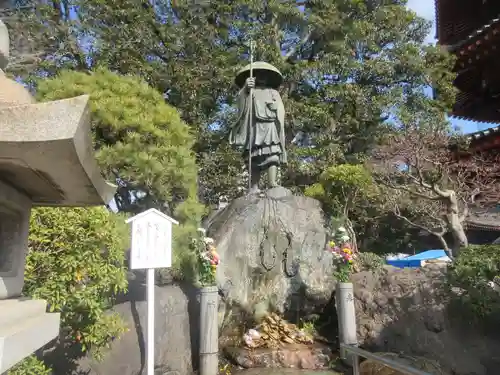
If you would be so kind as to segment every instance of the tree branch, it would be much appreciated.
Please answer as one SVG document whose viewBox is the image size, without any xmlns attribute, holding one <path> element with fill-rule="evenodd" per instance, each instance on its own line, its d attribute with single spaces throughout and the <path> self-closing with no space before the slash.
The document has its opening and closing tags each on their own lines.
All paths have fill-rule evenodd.
<svg viewBox="0 0 500 375">
<path fill-rule="evenodd" d="M 435 196 L 431 196 L 427 195 L 417 192 L 410 188 L 404 185 L 402 185 L 398 186 L 391 183 L 391 182 L 380 180 L 379 182 L 383 184 L 385 186 L 395 190 L 404 191 L 416 197 L 428 200 L 432 200 L 434 201 L 442 199 L 442 197 L 437 195 Z"/>
<path fill-rule="evenodd" d="M 397 205 L 395 205 L 393 211 L 394 215 L 398 218 L 404 221 L 409 225 L 422 230 L 438 238 L 447 254 L 451 259 L 452 257 L 451 251 L 444 237 L 446 233 L 446 227 L 441 224 L 441 232 L 434 231 L 420 224 L 414 222 L 406 217 L 407 216 L 402 215 Z"/>
<path fill-rule="evenodd" d="M 279 27 L 278 23 L 276 19 L 276 15 L 274 12 L 271 17 L 271 25 L 273 29 L 274 33 L 274 41 L 276 49 L 277 49 L 278 55 L 281 55 L 281 43 L 280 38 Z"/>
<path fill-rule="evenodd" d="M 312 35 L 312 31 L 309 31 L 301 40 L 298 44 L 290 49 L 284 56 L 284 60 L 287 61 L 292 59 L 298 51 L 303 46 L 309 41 Z"/>
</svg>

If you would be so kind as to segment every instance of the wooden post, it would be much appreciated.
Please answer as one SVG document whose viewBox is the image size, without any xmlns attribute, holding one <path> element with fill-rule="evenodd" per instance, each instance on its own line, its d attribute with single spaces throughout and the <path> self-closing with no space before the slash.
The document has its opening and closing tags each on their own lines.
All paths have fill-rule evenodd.
<svg viewBox="0 0 500 375">
<path fill-rule="evenodd" d="M 201 288 L 200 293 L 200 375 L 217 375 L 218 371 L 218 302 L 218 288 L 215 286 Z"/>
<path fill-rule="evenodd" d="M 353 283 L 344 283 L 338 282 L 336 288 L 336 296 L 335 296 L 337 311 L 339 335 L 339 340 L 341 344 L 358 345 L 357 336 L 356 316 L 355 311 L 354 300 Z M 344 350 L 341 349 L 340 354 L 341 359 L 345 361 L 350 365 L 352 365 L 352 356 L 347 354 Z"/>
</svg>

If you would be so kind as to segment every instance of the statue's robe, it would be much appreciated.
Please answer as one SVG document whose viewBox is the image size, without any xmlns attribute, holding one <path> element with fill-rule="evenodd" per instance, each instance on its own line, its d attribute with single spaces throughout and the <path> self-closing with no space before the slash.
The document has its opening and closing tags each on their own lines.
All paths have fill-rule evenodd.
<svg viewBox="0 0 500 375">
<path fill-rule="evenodd" d="M 238 103 L 239 117 L 231 131 L 229 139 L 230 144 L 239 146 L 243 146 L 245 159 L 250 153 L 252 160 L 252 166 L 261 168 L 261 169 L 273 164 L 287 164 L 287 157 L 285 147 L 285 141 L 284 120 L 285 112 L 283 102 L 278 91 L 271 88 L 259 88 L 257 87 L 252 90 L 253 94 L 253 107 L 252 120 L 250 117 L 250 108 L 251 102 L 248 88 L 241 89 L 238 95 Z"/>
</svg>

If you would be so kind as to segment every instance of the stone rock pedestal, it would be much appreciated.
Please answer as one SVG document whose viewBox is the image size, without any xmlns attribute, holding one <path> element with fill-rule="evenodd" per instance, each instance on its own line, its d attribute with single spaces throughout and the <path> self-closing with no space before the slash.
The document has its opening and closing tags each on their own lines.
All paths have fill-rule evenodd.
<svg viewBox="0 0 500 375">
<path fill-rule="evenodd" d="M 333 276 L 332 255 L 325 250 L 327 237 L 322 209 L 318 201 L 304 196 L 295 196 L 285 188 L 277 187 L 255 195 L 247 195 L 234 200 L 206 224 L 208 235 L 214 239 L 222 262 L 217 271 L 217 282 L 227 305 L 242 307 L 253 313 L 256 319 L 273 310 L 280 312 L 293 311 L 297 310 L 297 315 L 289 320 L 295 323 L 298 315 L 298 310 L 307 309 L 311 306 L 328 302 L 333 292 L 335 282 Z"/>
<path fill-rule="evenodd" d="M 16 299 L 8 299 L 6 300 L 0 300 L 0 374 L 5 372 L 14 365 L 26 357 L 27 353 L 33 353 L 41 347 L 49 342 L 58 335 L 60 315 L 57 313 L 46 313 L 46 302 L 42 300 Z"/>
</svg>

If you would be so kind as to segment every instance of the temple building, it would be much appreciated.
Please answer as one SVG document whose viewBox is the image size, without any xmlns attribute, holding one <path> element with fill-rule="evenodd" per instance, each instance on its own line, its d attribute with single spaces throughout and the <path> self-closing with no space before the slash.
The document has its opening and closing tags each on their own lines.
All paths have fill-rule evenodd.
<svg viewBox="0 0 500 375">
<path fill-rule="evenodd" d="M 451 115 L 459 118 L 489 123 L 500 123 L 500 76 L 498 72 L 498 59 L 500 55 L 500 2 L 496 0 L 470 1 L 465 0 L 436 0 L 436 22 L 438 43 L 456 55 L 457 59 L 454 69 L 457 74 L 454 84 L 460 90 Z"/>
<path fill-rule="evenodd" d="M 500 56 L 500 1 L 494 0 L 471 1 L 467 0 L 435 0 L 436 14 L 436 36 L 438 43 L 457 57 L 454 70 L 457 74 L 454 84 L 459 91 L 454 106 L 450 115 L 456 118 L 492 124 L 489 129 L 476 132 L 468 135 L 471 151 L 494 153 L 500 152 L 500 92 L 500 75 L 498 69 L 498 63 Z M 485 209 L 476 208 L 472 211 L 467 221 L 467 231 L 470 242 L 475 244 L 490 243 L 500 237 L 500 211 L 498 207 L 498 202 L 492 202 L 491 208 Z"/>
<path fill-rule="evenodd" d="M 491 243 L 496 240 L 500 241 L 500 207 L 499 202 L 492 202 L 485 207 L 472 207 L 466 223 L 467 233 L 470 243 L 475 244 L 482 244 Z M 486 154 L 498 154 L 500 151 L 500 126 L 493 126 L 491 128 L 473 133 L 468 135 L 469 149 L 472 153 L 477 152 L 481 152 Z"/>
</svg>

